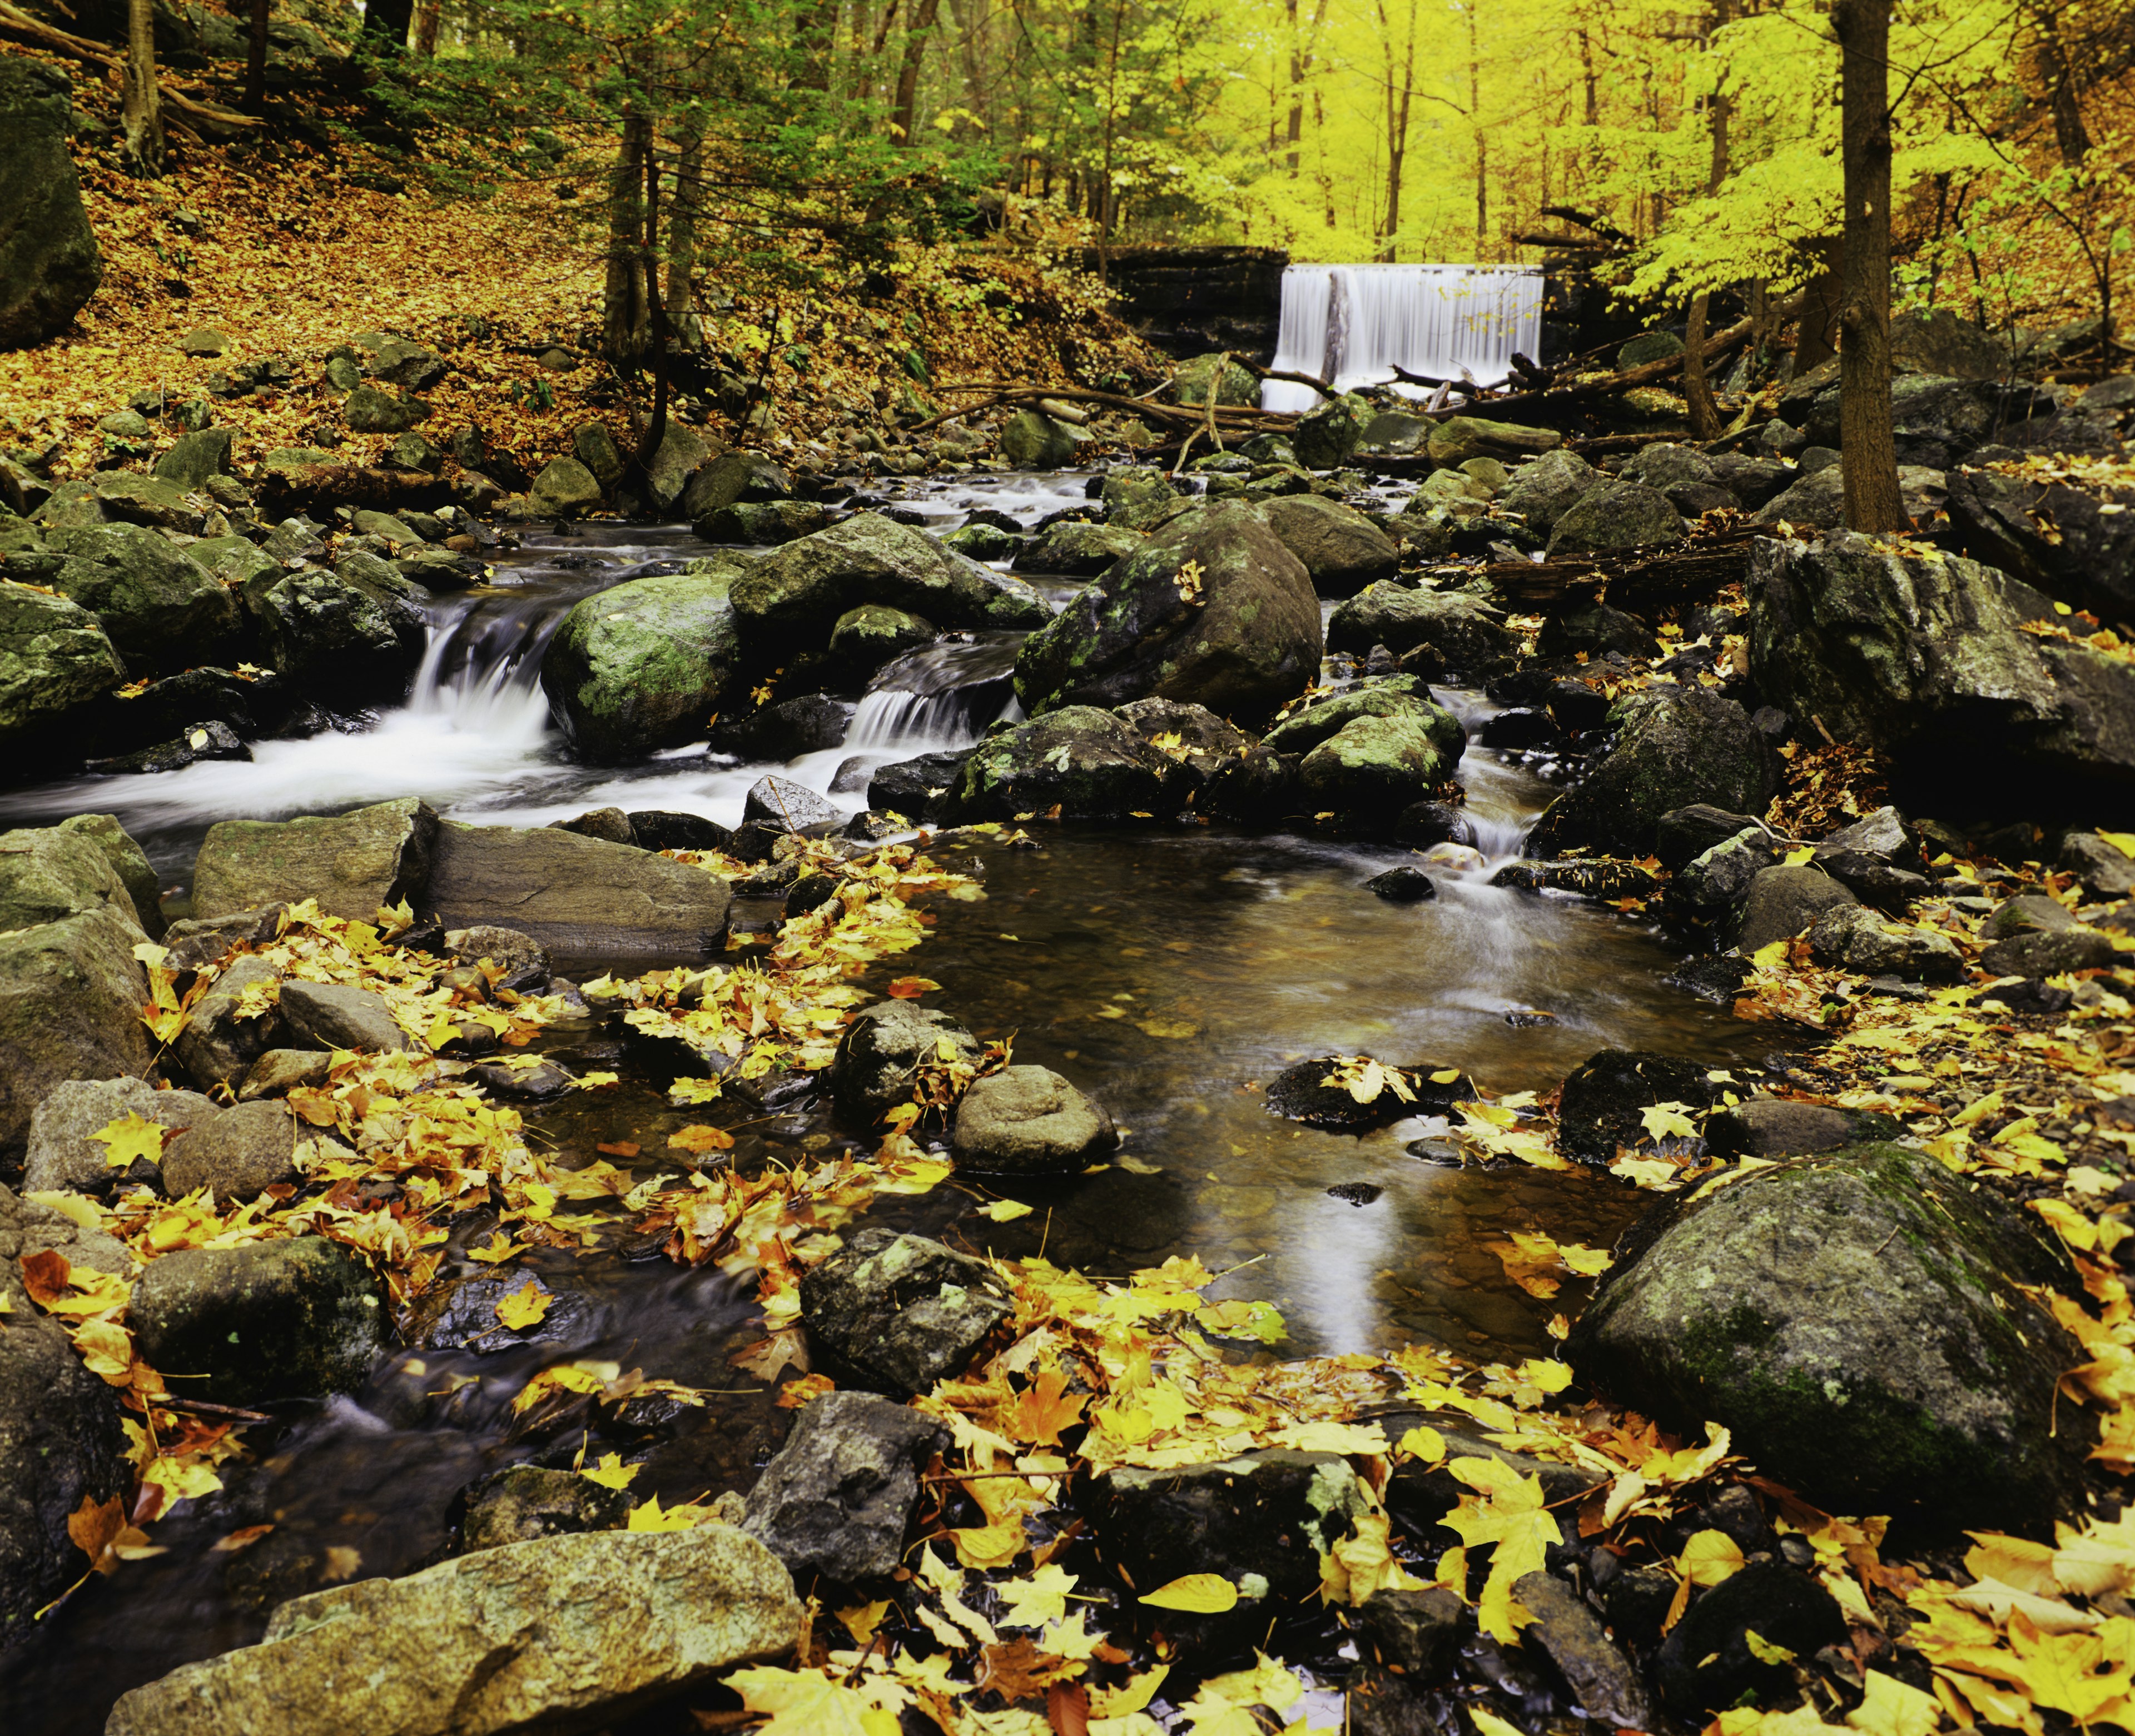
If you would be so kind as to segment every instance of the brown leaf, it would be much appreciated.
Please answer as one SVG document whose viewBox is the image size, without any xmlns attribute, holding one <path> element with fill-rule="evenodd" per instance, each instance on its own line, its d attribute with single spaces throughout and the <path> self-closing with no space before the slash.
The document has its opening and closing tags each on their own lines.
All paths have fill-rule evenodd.
<svg viewBox="0 0 2135 1736">
<path fill-rule="evenodd" d="M 117 1559 L 110 1553 L 112 1545 L 127 1528 L 124 1506 L 121 1497 L 115 1496 L 99 1504 L 86 1495 L 78 1507 L 67 1519 L 68 1536 L 89 1556 L 93 1570 L 108 1574 L 115 1570 Z"/>
<path fill-rule="evenodd" d="M 1035 1695 L 1075 1671 L 1076 1667 L 1068 1659 L 1043 1652 L 1029 1637 L 1020 1638 L 985 1647 L 974 1686 L 997 1693 L 1011 1704 Z"/>
<path fill-rule="evenodd" d="M 640 1148 L 637 1144 L 626 1141 L 616 1141 L 597 1144 L 596 1150 L 602 1154 L 627 1158 L 634 1158 L 639 1154 Z"/>
<path fill-rule="evenodd" d="M 744 1352 L 738 1353 L 731 1359 L 735 1366 L 767 1382 L 776 1380 L 782 1370 L 791 1366 L 804 1375 L 811 1370 L 803 1329 L 795 1327 L 781 1330 Z"/>
<path fill-rule="evenodd" d="M 47 1307 L 68 1294 L 70 1265 L 65 1257 L 55 1251 L 44 1250 L 22 1257 L 18 1263 L 22 1281 L 31 1299 L 41 1307 Z"/>
<path fill-rule="evenodd" d="M 1089 1704 L 1087 1691 L 1079 1682 L 1055 1682 L 1048 1689 L 1048 1719 L 1057 1736 L 1087 1736 Z"/>
<path fill-rule="evenodd" d="M 211 1545 L 211 1552 L 235 1553 L 247 1548 L 275 1530 L 275 1525 L 270 1522 L 240 1528 L 225 1535 Z"/>
</svg>

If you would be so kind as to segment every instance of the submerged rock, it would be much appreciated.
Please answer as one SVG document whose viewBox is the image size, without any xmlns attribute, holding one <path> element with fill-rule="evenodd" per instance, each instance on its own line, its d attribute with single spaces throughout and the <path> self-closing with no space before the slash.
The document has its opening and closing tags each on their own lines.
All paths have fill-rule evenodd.
<svg viewBox="0 0 2135 1736">
<path fill-rule="evenodd" d="M 1242 501 L 1220 501 L 1179 515 L 1092 582 L 1050 623 L 1032 635 L 1018 653 L 1014 681 L 1018 696 L 1034 715 L 1071 706 L 1113 706 L 1149 696 L 1196 703 L 1235 721 L 1256 723 L 1308 686 L 1316 675 L 1323 646 L 1318 604 L 1307 570 L 1274 535 L 1260 510 Z"/>
<path fill-rule="evenodd" d="M 1574 1366 L 1604 1391 L 1674 1428 L 1718 1421 L 1760 1470 L 1834 1511 L 1915 1511 L 1936 1527 L 2034 1528 L 2081 1502 L 2091 1424 L 2055 1396 L 2061 1372 L 2083 1359 L 2079 1347 L 2021 1286 L 2071 1282 L 2064 1259 L 2007 1206 L 1923 1153 L 1883 1144 L 1760 1170 L 1704 1198 L 1665 1207 L 1642 1253 L 1610 1271 L 1567 1345 Z"/>
<path fill-rule="evenodd" d="M 894 1391 L 926 1393 L 939 1381 L 962 1375 L 980 1346 L 1013 1311 L 1013 1297 L 1005 1283 L 983 1262 L 919 1236 L 874 1227 L 850 1235 L 840 1252 L 809 1270 L 801 1279 L 802 1315 L 812 1336 L 822 1347 L 869 1380 Z"/>
<path fill-rule="evenodd" d="M 951 1439 L 945 1424 L 903 1405 L 867 1394 L 834 1391 L 812 1400 L 799 1414 L 785 1443 L 750 1492 L 742 1528 L 762 1542 L 797 1576 L 822 1575 L 843 1583 L 890 1576 L 901 1563 L 907 1528 L 921 1495 L 919 1473 Z"/>
<path fill-rule="evenodd" d="M 409 1736 L 503 1736 L 506 1732 L 593 1730 L 736 1664 L 787 1655 L 803 1616 L 787 1572 L 761 1543 L 730 1526 L 710 1525 L 678 1533 L 603 1531 L 516 1543 L 459 1557 L 403 1579 L 369 1579 L 293 1599 L 275 1611 L 261 1643 L 187 1666 L 121 1697 L 106 1727 L 106 1736 L 225 1736 L 235 1730 L 274 1730 L 280 1736 L 340 1736 L 358 1728 Z"/>
</svg>

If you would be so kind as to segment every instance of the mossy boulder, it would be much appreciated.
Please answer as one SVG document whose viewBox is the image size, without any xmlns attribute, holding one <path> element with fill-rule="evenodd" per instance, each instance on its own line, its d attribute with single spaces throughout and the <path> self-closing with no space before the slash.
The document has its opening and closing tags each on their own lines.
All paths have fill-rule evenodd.
<svg viewBox="0 0 2135 1736">
<path fill-rule="evenodd" d="M 1427 646 L 1436 651 L 1447 669 L 1472 676 L 1493 675 L 1509 664 L 1519 652 L 1520 637 L 1506 622 L 1503 612 L 1484 597 L 1468 592 L 1419 589 L 1390 580 L 1380 580 L 1338 607 L 1329 619 L 1327 640 L 1329 649 L 1365 653 L 1379 645 L 1400 656 Z"/>
<path fill-rule="evenodd" d="M 0 210 L 7 214 L 0 224 L 0 347 L 31 346 L 64 330 L 97 291 L 104 269 L 96 237 L 83 202 L 68 143 L 72 109 L 70 82 L 64 70 L 17 54 L 0 63 Z"/>
<path fill-rule="evenodd" d="M 1072 462 L 1078 443 L 1070 428 L 1034 409 L 1025 408 L 1016 410 L 1004 423 L 999 438 L 1001 452 L 1011 467 L 1029 470 L 1057 469 Z"/>
<path fill-rule="evenodd" d="M 1020 547 L 1012 560 L 1013 570 L 1075 577 L 1093 577 L 1140 547 L 1144 539 L 1141 532 L 1114 524 L 1094 524 L 1068 521 L 1053 525 Z"/>
<path fill-rule="evenodd" d="M 186 549 L 141 525 L 113 524 L 51 532 L 47 546 L 66 557 L 47 582 L 56 589 L 95 614 L 131 670 L 167 673 L 233 660 L 242 619 L 236 599 L 220 581 Z"/>
<path fill-rule="evenodd" d="M 1198 409 L 1208 404 L 1212 380 L 1217 381 L 1215 401 L 1218 405 L 1254 406 L 1260 403 L 1260 384 L 1251 372 L 1222 352 L 1209 352 L 1185 360 L 1174 369 L 1171 386 L 1174 402 Z M 1220 365 L 1220 380 L 1216 374 Z"/>
<path fill-rule="evenodd" d="M 632 580 L 581 600 L 567 617 L 544 656 L 540 679 L 558 720 L 583 757 L 605 762 L 627 760 L 702 737 L 713 713 L 735 679 L 742 657 L 727 576 L 685 573 Z"/>
<path fill-rule="evenodd" d="M 1556 520 L 1548 544 L 1549 555 L 1610 553 L 1680 541 L 1687 532 L 1684 518 L 1668 496 L 1657 489 L 1634 481 L 1616 481 L 1589 489 Z"/>
<path fill-rule="evenodd" d="M 1739 704 L 1700 689 L 1656 686 L 1620 699 L 1608 715 L 1616 742 L 1582 783 L 1553 802 L 1528 835 L 1526 854 L 1554 858 L 1576 846 L 1631 857 L 1648 855 L 1654 849 L 1662 815 L 1700 803 L 1739 814 L 1761 815 L 1779 787 L 1779 765 L 1773 748 Z"/>
<path fill-rule="evenodd" d="M 0 743 L 18 745 L 41 739 L 68 713 L 118 687 L 126 678 L 125 667 L 96 616 L 66 597 L 46 595 L 19 584 L 0 583 Z"/>
<path fill-rule="evenodd" d="M 1116 820 L 1166 813 L 1177 774 L 1174 762 L 1112 713 L 1087 706 L 1068 706 L 988 737 L 966 761 L 958 783 L 945 801 L 946 818 L 955 823 L 1005 820 L 1058 808 L 1063 819 Z"/>
<path fill-rule="evenodd" d="M 1318 595 L 1346 598 L 1371 582 L 1393 575 L 1399 565 L 1399 549 L 1377 524 L 1354 508 L 1317 495 L 1304 494 L 1281 497 L 1266 503 L 1263 509 L 1273 534 L 1306 568 Z"/>
<path fill-rule="evenodd" d="M 2082 1504 L 2093 1424 L 2076 1406 L 2055 1403 L 2058 1379 L 2085 1355 L 2026 1288 L 2077 1283 L 2063 1255 L 1996 1196 L 1919 1150 L 1884 1144 L 1782 1163 L 1692 1202 L 1672 1205 L 1639 1233 L 1644 1249 L 1611 1271 L 1566 1346 L 1579 1374 L 1610 1397 L 1686 1431 L 1717 1422 L 1759 1470 L 1835 1512 L 1916 1512 L 1937 1528 L 2038 1529 Z"/>
<path fill-rule="evenodd" d="M 1307 570 L 1276 536 L 1261 509 L 1244 502 L 1213 503 L 1174 519 L 1093 580 L 1058 617 L 1028 640 L 1018 655 L 1014 680 L 1017 694 L 1033 715 L 1068 706 L 1114 706 L 1150 696 L 1195 703 L 1239 723 L 1256 723 L 1315 679 L 1323 648 L 1319 607 Z"/>
<path fill-rule="evenodd" d="M 397 700 L 404 695 L 427 646 L 428 622 L 422 604 L 428 594 L 373 555 L 351 555 L 332 570 L 310 566 L 278 578 L 266 573 L 243 586 L 243 598 L 268 646 L 269 660 L 276 671 L 313 698 L 327 702 L 360 704 Z"/>
<path fill-rule="evenodd" d="M 1557 522 L 1590 490 L 1604 484 L 1605 479 L 1580 456 L 1561 449 L 1538 456 L 1513 471 L 1496 500 L 1501 510 L 1518 514 L 1529 529 L 1544 536 L 1548 535 Z"/>
<path fill-rule="evenodd" d="M 841 670 L 863 679 L 893 658 L 932 641 L 939 635 L 932 622 L 907 612 L 875 603 L 864 603 L 845 612 L 834 624 L 829 641 L 830 653 Z"/>
</svg>

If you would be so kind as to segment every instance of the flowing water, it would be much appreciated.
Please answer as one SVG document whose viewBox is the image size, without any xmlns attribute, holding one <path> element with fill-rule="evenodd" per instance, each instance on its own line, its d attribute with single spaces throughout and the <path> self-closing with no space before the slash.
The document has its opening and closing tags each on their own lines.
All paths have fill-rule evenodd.
<svg viewBox="0 0 2135 1736">
<path fill-rule="evenodd" d="M 1192 1252 L 1227 1275 L 1214 1294 L 1274 1300 L 1289 1321 L 1284 1355 L 1372 1349 L 1421 1340 L 1487 1358 L 1544 1352 L 1547 1319 L 1581 1294 L 1538 1301 L 1508 1281 L 1493 1245 L 1516 1230 L 1605 1245 L 1639 1213 L 1641 1201 L 1606 1178 L 1455 1166 L 1425 1119 L 1358 1138 L 1305 1129 L 1266 1113 L 1261 1085 L 1291 1061 L 1336 1052 L 1460 1066 L 1495 1090 L 1546 1089 L 1595 1049 L 1627 1045 L 1726 1060 L 1756 1052 L 1746 1028 L 1663 984 L 1676 956 L 1646 927 L 1610 911 L 1489 887 L 1487 873 L 1435 868 L 1436 900 L 1393 906 L 1363 888 L 1406 851 L 1200 828 L 1031 828 L 1040 847 L 956 846 L 946 861 L 984 874 L 985 901 L 944 905 L 925 948 L 875 972 L 867 987 L 916 969 L 943 985 L 929 1000 L 1103 1100 L 1125 1132 L 1117 1160 L 1100 1173 L 1010 1189 L 1034 1211 L 1006 1225 L 974 1214 L 990 1191 L 974 1182 L 886 1205 L 878 1218 L 1009 1256 L 1033 1253 L 1104 1274 Z M 515 1436 L 508 1400 L 539 1366 L 564 1356 L 597 1356 L 723 1394 L 714 1410 L 593 1425 L 593 1443 L 650 1455 L 632 1494 L 672 1501 L 748 1485 L 788 1419 L 729 1359 L 755 1338 L 748 1284 L 618 1254 L 540 1268 L 562 1296 L 541 1343 L 490 1353 L 417 1339 L 383 1364 L 366 1390 L 251 1429 L 252 1460 L 225 1469 L 229 1486 L 156 1527 L 167 1554 L 89 1585 L 0 1678 L 11 1730 L 93 1733 L 123 1688 L 258 1636 L 275 1603 L 352 1574 L 405 1573 L 444 1550 L 458 1493 L 477 1476 L 532 1454 L 568 1463 L 580 1425 L 534 1440 Z M 481 590 L 438 602 L 430 650 L 410 700 L 360 731 L 257 745 L 252 762 L 208 762 L 166 776 L 79 779 L 0 796 L 7 824 L 44 823 L 76 811 L 115 811 L 182 892 L 201 834 L 216 819 L 329 811 L 413 793 L 456 819 L 535 824 L 603 805 L 692 811 L 731 824 L 765 767 L 689 748 L 620 769 L 575 765 L 551 727 L 537 680 L 541 649 L 578 597 L 702 549 L 685 531 L 588 528 L 571 539 L 530 539 Z M 844 744 L 777 769 L 850 811 L 864 804 L 865 774 L 883 762 L 971 742 L 1012 707 L 1013 635 L 951 639 L 888 665 L 859 704 Z M 610 1028 L 589 1022 L 553 1028 L 542 1047 L 569 1066 L 622 1071 L 623 1087 L 529 1115 L 567 1161 L 622 1139 L 656 1153 L 684 1120 Z M 1551 789 L 1496 752 L 1470 747 L 1461 772 L 1486 855 L 1508 857 Z M 988 505 L 1029 523 L 1083 494 L 1074 476 L 917 487 L 909 502 L 941 529 Z M 742 1168 L 827 1151 L 845 1137 L 807 1106 L 737 1129 Z M 1449 693 L 1472 731 L 1490 708 L 1478 694 Z M 242 1550 L 215 1550 L 216 1540 L 263 1524 L 274 1528 Z"/>
</svg>

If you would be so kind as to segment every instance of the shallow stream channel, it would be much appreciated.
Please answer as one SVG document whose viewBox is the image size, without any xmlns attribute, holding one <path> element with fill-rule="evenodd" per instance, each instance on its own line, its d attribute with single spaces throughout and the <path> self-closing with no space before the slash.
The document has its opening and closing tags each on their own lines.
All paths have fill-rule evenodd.
<svg viewBox="0 0 2135 1736">
<path fill-rule="evenodd" d="M 1124 1131 L 1114 1162 L 1092 1174 L 1010 1188 L 1033 1211 L 1008 1223 L 977 1215 L 997 1192 L 963 1181 L 879 1205 L 869 1217 L 966 1246 L 1115 1276 L 1187 1253 L 1227 1274 L 1209 1294 L 1274 1302 L 1288 1325 L 1284 1357 L 1431 1344 L 1481 1361 L 1547 1355 L 1548 1318 L 1580 1307 L 1584 1280 L 1545 1302 L 1513 1284 L 1493 1247 L 1516 1231 L 1605 1247 L 1644 1210 L 1641 1196 L 1605 1176 L 1460 1165 L 1441 1121 L 1418 1117 L 1358 1137 L 1311 1129 L 1268 1113 L 1264 1082 L 1296 1060 L 1339 1053 L 1461 1069 L 1494 1091 L 1547 1090 L 1598 1049 L 1634 1047 L 1728 1064 L 1762 1052 L 1757 1032 L 1666 982 L 1681 955 L 1641 920 L 1587 903 L 1488 885 L 1555 790 L 1513 757 L 1473 742 L 1491 705 L 1477 692 L 1440 690 L 1472 737 L 1460 772 L 1488 866 L 1431 868 L 1439 895 L 1421 904 L 1382 902 L 1364 883 L 1414 857 L 1406 849 L 1190 826 L 1113 829 L 1029 824 L 1034 847 L 969 844 L 941 852 L 942 865 L 981 878 L 983 901 L 942 903 L 927 943 L 862 979 L 873 993 L 912 970 L 941 984 L 927 1001 L 1082 1086 Z M 530 1342 L 494 1327 L 495 1278 L 460 1286 L 359 1392 L 254 1424 L 220 1493 L 186 1502 L 154 1530 L 166 1553 L 86 1585 L 0 1678 L 8 1729 L 51 1736 L 99 1731 L 117 1695 L 186 1661 L 256 1641 L 277 1603 L 344 1578 L 406 1573 L 444 1554 L 467 1485 L 521 1458 L 569 1465 L 582 1436 L 519 1438 L 510 1400 L 539 1369 L 568 1357 L 601 1358 L 719 1395 L 706 1410 L 633 1400 L 604 1441 L 646 1461 L 630 1493 L 672 1502 L 748 1487 L 792 1418 L 732 1357 L 762 1337 L 749 1281 L 675 1266 L 656 1246 L 584 1258 L 540 1251 L 529 1262 L 558 1298 Z M 844 744 L 773 768 L 685 748 L 622 770 L 576 764 L 551 723 L 537 674 L 547 638 L 579 597 L 707 551 L 685 529 L 589 525 L 500 554 L 491 585 L 438 601 L 428 655 L 409 702 L 360 729 L 256 744 L 252 760 L 12 790 L 0 799 L 7 825 L 48 824 L 75 812 L 115 812 L 173 890 L 184 888 L 206 828 L 225 818 L 278 819 L 418 795 L 452 820 L 535 826 L 604 806 L 687 812 L 736 824 L 749 786 L 772 769 L 857 811 L 874 766 L 973 743 L 1009 707 L 1013 638 L 946 642 L 889 665 L 858 706 Z M 551 1025 L 538 1047 L 570 1067 L 617 1070 L 622 1086 L 525 1113 L 565 1162 L 634 1144 L 645 1176 L 671 1131 L 695 1119 L 607 1023 Z M 1083 498 L 1082 474 L 905 484 L 904 505 L 944 533 L 986 506 L 1029 525 Z M 817 1099 L 733 1128 L 738 1168 L 819 1155 L 848 1139 Z"/>
</svg>

